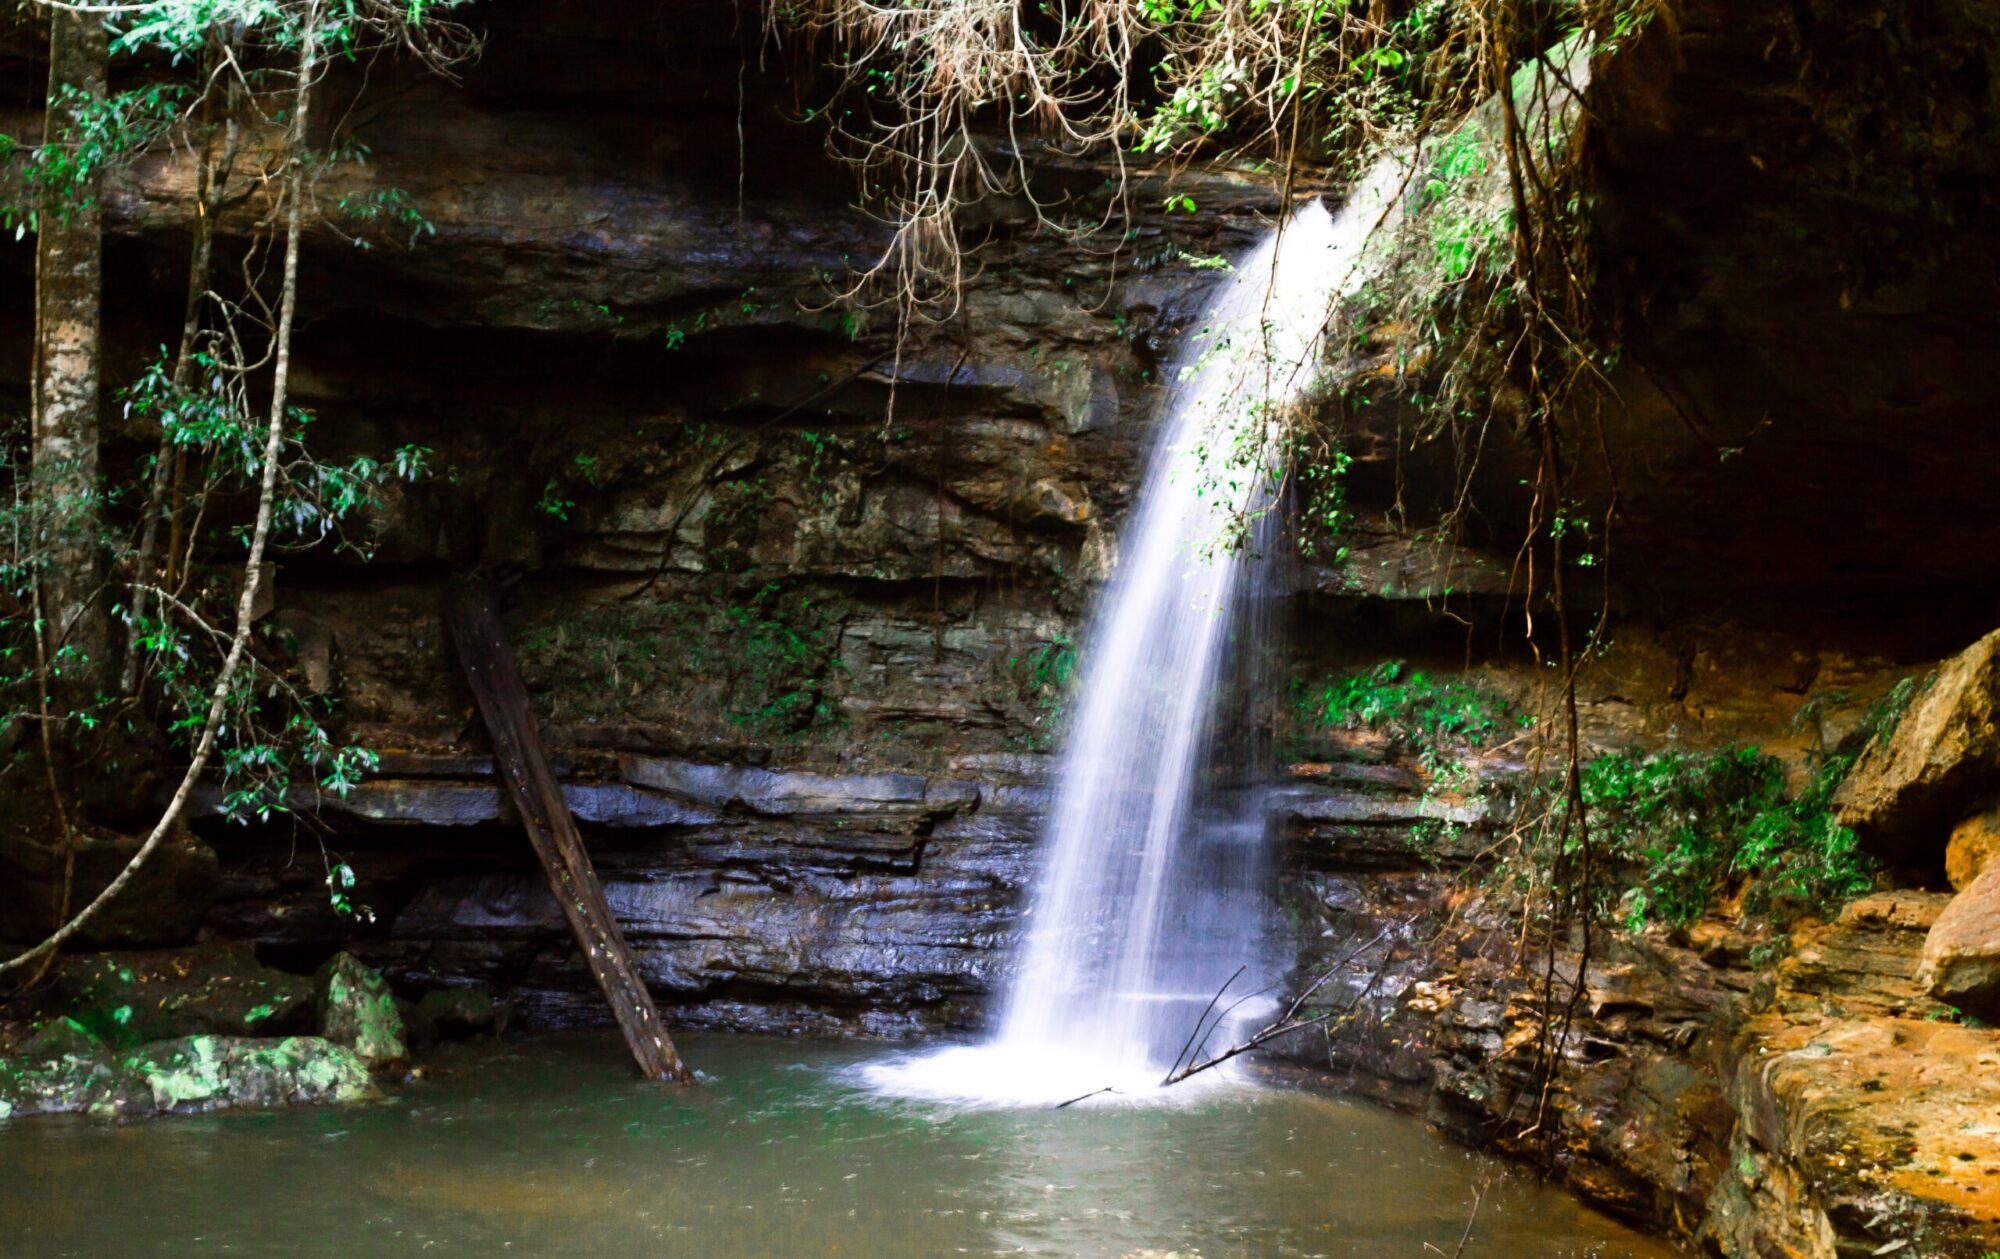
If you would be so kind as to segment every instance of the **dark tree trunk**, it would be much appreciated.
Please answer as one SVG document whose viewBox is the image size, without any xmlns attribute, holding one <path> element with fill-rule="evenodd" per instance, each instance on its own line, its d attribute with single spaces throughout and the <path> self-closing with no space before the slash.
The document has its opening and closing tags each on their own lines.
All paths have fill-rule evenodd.
<svg viewBox="0 0 2000 1259">
<path fill-rule="evenodd" d="M 459 581 L 445 591 L 444 614 L 467 683 L 489 735 L 498 768 L 560 906 L 641 1071 L 648 1078 L 690 1083 L 694 1076 L 680 1059 L 622 936 L 552 770 L 496 610 L 491 588 L 482 581 Z"/>
</svg>

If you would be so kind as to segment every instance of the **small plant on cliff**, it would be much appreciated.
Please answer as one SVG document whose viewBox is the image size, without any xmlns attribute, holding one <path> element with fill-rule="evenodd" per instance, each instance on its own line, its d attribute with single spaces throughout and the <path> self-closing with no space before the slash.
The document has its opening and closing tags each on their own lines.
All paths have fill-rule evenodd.
<svg viewBox="0 0 2000 1259">
<path fill-rule="evenodd" d="M 1037 712 L 1033 720 L 1035 728 L 1026 741 L 1038 751 L 1052 746 L 1062 729 L 1071 682 L 1077 665 L 1077 654 L 1070 636 L 1058 633 L 1049 640 L 1036 646 L 1023 655 L 1010 657 L 1008 662 L 1020 695 Z"/>
<path fill-rule="evenodd" d="M 1747 911 L 1780 924 L 1807 913 L 1823 912 L 1868 889 L 1873 867 L 1851 831 L 1835 822 L 1829 800 L 1852 761 L 1838 756 L 1822 761 L 1796 797 L 1787 792 L 1782 763 L 1757 749 L 1738 745 L 1702 752 L 1673 749 L 1642 758 L 1620 753 L 1595 758 L 1584 768 L 1583 796 L 1596 835 L 1636 876 L 1624 897 L 1620 916 L 1627 929 L 1638 930 L 1652 922 L 1681 927 L 1695 920 L 1732 886 L 1742 885 Z"/>
<path fill-rule="evenodd" d="M 776 583 L 764 585 L 747 601 L 723 610 L 736 638 L 738 667 L 734 683 L 734 700 L 727 714 L 730 721 L 765 736 L 799 734 L 818 724 L 835 722 L 838 715 L 828 694 L 831 674 L 840 667 L 824 608 L 803 594 L 786 594 Z"/>
<path fill-rule="evenodd" d="M 1410 669 L 1404 661 L 1387 661 L 1366 672 L 1332 678 L 1316 687 L 1301 687 L 1298 702 L 1301 724 L 1306 730 L 1368 729 L 1386 733 L 1397 743 L 1415 752 L 1428 773 L 1436 775 L 1454 768 L 1466 749 L 1491 745 L 1532 722 L 1530 715 L 1514 713 L 1510 701 L 1478 685 Z"/>
</svg>

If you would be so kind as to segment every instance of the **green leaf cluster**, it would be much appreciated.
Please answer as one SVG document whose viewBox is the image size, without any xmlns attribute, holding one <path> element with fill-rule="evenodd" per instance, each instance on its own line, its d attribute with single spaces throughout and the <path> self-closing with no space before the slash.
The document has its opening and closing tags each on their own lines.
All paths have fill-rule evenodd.
<svg viewBox="0 0 2000 1259">
<path fill-rule="evenodd" d="M 1580 786 L 1592 833 L 1636 878 L 1622 901 L 1621 921 L 1631 931 L 1655 922 L 1677 928 L 1700 918 L 1728 889 L 1744 883 L 1746 911 L 1779 922 L 1830 909 L 1869 888 L 1875 863 L 1861 851 L 1853 832 L 1834 820 L 1830 797 L 1852 763 L 1850 757 L 1827 757 L 1796 796 L 1788 791 L 1783 763 L 1751 746 L 1732 745 L 1705 752 L 1672 749 L 1643 757 L 1620 753 L 1599 757 L 1585 765 Z"/>
<path fill-rule="evenodd" d="M 1297 702 L 1306 729 L 1369 729 L 1385 732 L 1400 743 L 1417 751 L 1427 767 L 1434 769 L 1458 751 L 1490 745 L 1533 722 L 1529 715 L 1516 713 L 1509 701 L 1492 691 L 1467 681 L 1440 677 L 1408 666 L 1404 661 L 1388 661 L 1364 672 L 1332 678 L 1315 687 L 1300 687 Z"/>
</svg>

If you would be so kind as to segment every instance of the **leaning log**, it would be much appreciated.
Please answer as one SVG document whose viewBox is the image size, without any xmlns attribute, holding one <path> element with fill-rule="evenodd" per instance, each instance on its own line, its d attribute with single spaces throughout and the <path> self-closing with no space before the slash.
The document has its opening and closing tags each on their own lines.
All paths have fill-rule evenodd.
<svg viewBox="0 0 2000 1259">
<path fill-rule="evenodd" d="M 623 939 L 552 770 L 497 612 L 491 587 L 486 581 L 451 582 L 444 596 L 445 619 L 462 671 L 490 740 L 496 764 L 557 899 L 642 1073 L 648 1078 L 688 1083 L 694 1078 L 677 1053 Z"/>
</svg>

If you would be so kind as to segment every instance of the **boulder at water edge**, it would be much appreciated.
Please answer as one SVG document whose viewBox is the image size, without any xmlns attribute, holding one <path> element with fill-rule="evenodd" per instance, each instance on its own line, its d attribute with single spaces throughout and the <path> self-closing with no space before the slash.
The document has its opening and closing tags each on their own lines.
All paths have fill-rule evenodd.
<svg viewBox="0 0 2000 1259">
<path fill-rule="evenodd" d="M 64 1113 L 127 1116 L 371 1100 L 380 1096 L 365 1066 L 352 1050 L 317 1037 L 262 1039 L 202 1035 L 155 1042 L 124 1051 L 110 1050 L 76 1024 L 68 1022 L 37 1036 L 19 1058 L 0 1062 L 0 1116 Z"/>
<path fill-rule="evenodd" d="M 336 954 L 317 974 L 321 1034 L 335 1043 L 351 1047 L 368 1068 L 380 1071 L 401 1070 L 409 1063 L 403 1023 L 392 992 L 381 975 L 345 952 Z"/>
<path fill-rule="evenodd" d="M 1937 1000 L 1985 1019 L 2000 1020 L 2000 862 L 1989 862 L 1983 872 L 1945 907 L 1926 938 L 1917 978 Z"/>
<path fill-rule="evenodd" d="M 1896 859 L 1925 864 L 1939 860 L 1950 828 L 1975 807 L 1978 800 L 2000 777 L 2000 631 L 1994 631 L 1940 667 L 1929 684 L 1915 696 L 1887 742 L 1872 738 L 1835 795 L 1837 820 L 1853 829 L 1872 847 Z"/>
</svg>

